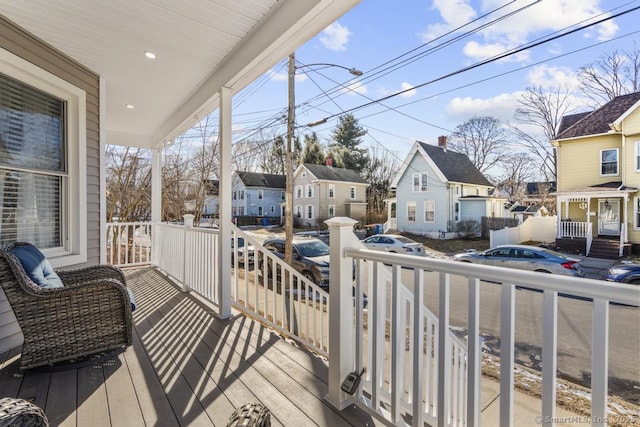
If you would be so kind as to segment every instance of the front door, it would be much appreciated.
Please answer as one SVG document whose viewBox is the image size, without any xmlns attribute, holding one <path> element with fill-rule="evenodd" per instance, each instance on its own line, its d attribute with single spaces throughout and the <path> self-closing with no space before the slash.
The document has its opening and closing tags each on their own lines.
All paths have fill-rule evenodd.
<svg viewBox="0 0 640 427">
<path fill-rule="evenodd" d="M 598 219 L 598 235 L 613 235 L 618 236 L 620 233 L 620 204 L 619 200 L 614 200 L 607 199 L 603 200 L 599 200 Z"/>
</svg>

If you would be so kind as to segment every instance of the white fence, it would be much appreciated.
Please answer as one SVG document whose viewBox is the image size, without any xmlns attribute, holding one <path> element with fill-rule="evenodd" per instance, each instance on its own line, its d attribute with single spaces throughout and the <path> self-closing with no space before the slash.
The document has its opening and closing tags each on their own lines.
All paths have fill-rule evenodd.
<svg viewBox="0 0 640 427">
<path fill-rule="evenodd" d="M 147 264 L 151 262 L 151 223 L 147 222 L 128 222 L 124 223 L 107 223 L 107 263 L 114 266 L 135 265 Z"/>
<path fill-rule="evenodd" d="M 494 247 L 505 244 L 517 244 L 528 241 L 547 242 L 555 241 L 557 230 L 557 216 L 550 216 L 548 217 L 531 217 L 524 221 L 521 225 L 500 230 L 490 230 L 490 247 Z"/>
<path fill-rule="evenodd" d="M 556 411 L 558 339 L 558 296 L 564 294 L 592 300 L 592 331 L 591 342 L 596 343 L 591 350 L 591 420 L 607 420 L 609 337 L 609 306 L 611 302 L 636 306 L 640 300 L 640 287 L 631 285 L 553 275 L 546 275 L 542 281 L 540 273 L 374 251 L 360 248 L 347 233 L 351 224 L 338 224 L 331 228 L 332 253 L 340 254 L 338 268 L 332 267 L 332 280 L 347 274 L 355 258 L 358 266 L 356 289 L 371 289 L 370 306 L 374 307 L 366 335 L 360 320 L 363 316 L 362 307 L 357 305 L 355 314 L 345 308 L 330 318 L 331 331 L 341 335 L 332 339 L 330 357 L 329 396 L 333 404 L 342 406 L 352 403 L 385 419 L 392 425 L 408 424 L 421 427 L 424 421 L 439 425 L 480 425 L 481 344 L 479 331 L 481 280 L 498 287 L 500 302 L 497 315 L 499 319 L 500 389 L 499 425 L 514 425 L 515 318 L 517 309 L 531 310 L 516 305 L 516 287 L 523 287 L 542 292 L 542 406 L 540 418 L 544 425 L 552 425 Z M 458 357 L 452 350 L 449 322 L 451 293 L 450 281 L 467 281 L 466 296 L 468 304 L 466 375 L 467 385 L 460 384 Z M 414 301 L 424 301 L 426 285 L 437 283 L 439 312 L 438 335 L 431 342 L 431 348 L 420 345 L 427 340 L 428 321 L 403 295 L 400 276 L 407 276 L 407 269 L 412 277 Z M 352 397 L 339 394 L 340 383 L 352 369 L 359 372 L 364 368 L 366 373 L 365 380 Z M 390 265 L 393 273 L 393 286 L 387 290 L 379 273 L 382 264 Z M 390 359 L 386 360 L 380 339 L 388 333 L 391 337 Z M 346 295 L 345 289 L 331 289 L 331 295 Z M 385 310 L 389 310 L 390 327 L 383 323 Z M 605 425 L 604 421 L 593 424 Z"/>
</svg>

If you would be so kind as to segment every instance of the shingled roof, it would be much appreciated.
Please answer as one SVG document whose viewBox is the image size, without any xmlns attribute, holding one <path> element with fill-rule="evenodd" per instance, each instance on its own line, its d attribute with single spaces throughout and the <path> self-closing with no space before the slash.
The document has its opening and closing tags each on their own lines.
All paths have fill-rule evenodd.
<svg viewBox="0 0 640 427">
<path fill-rule="evenodd" d="M 584 117 L 580 117 L 576 121 L 574 116 L 580 115 L 570 115 L 562 118 L 558 134 L 555 139 L 564 139 L 604 133 L 611 131 L 609 125 L 613 123 L 636 103 L 640 100 L 640 92 L 633 93 L 616 97 L 606 104 L 599 108 L 589 113 L 582 113 Z M 566 117 L 568 122 L 563 126 Z"/>
<path fill-rule="evenodd" d="M 238 171 L 236 173 L 246 187 L 280 188 L 284 189 L 286 186 L 286 175 L 269 174 L 252 172 Z"/>
<path fill-rule="evenodd" d="M 448 181 L 487 186 L 493 186 L 488 180 L 475 166 L 466 155 L 454 151 L 444 150 L 440 147 L 428 144 L 422 142 L 418 142 L 421 147 L 445 176 Z"/>
<path fill-rule="evenodd" d="M 304 163 L 303 166 L 319 180 L 349 182 L 367 184 L 367 182 L 354 170 L 314 164 Z"/>
</svg>

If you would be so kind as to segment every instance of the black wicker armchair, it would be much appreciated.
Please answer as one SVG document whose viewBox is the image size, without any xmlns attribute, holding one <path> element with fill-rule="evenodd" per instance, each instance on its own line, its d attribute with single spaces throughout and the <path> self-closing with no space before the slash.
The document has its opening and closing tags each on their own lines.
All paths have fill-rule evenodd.
<svg viewBox="0 0 640 427">
<path fill-rule="evenodd" d="M 0 250 L 0 284 L 12 308 L 24 336 L 20 364 L 20 368 L 25 369 L 75 359 L 104 351 L 125 347 L 132 344 L 132 328 L 131 305 L 124 275 L 120 269 L 104 265 L 69 271 L 56 271 L 65 286 L 61 288 L 51 289 L 41 288 L 31 280 L 16 257 L 6 250 Z"/>
<path fill-rule="evenodd" d="M 44 411 L 35 404 L 23 399 L 13 398 L 0 398 L 0 427 L 48 427 L 49 423 Z"/>
</svg>

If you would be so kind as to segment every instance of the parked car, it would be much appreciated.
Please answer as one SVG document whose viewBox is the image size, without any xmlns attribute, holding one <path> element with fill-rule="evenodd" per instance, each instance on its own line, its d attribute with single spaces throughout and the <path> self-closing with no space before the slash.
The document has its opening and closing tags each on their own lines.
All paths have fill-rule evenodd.
<svg viewBox="0 0 640 427">
<path fill-rule="evenodd" d="M 299 272 L 306 278 L 322 288 L 328 292 L 329 290 L 329 255 L 330 249 L 328 245 L 319 239 L 299 236 L 294 236 L 292 243 L 292 262 L 293 268 Z M 263 246 L 267 249 L 275 254 L 279 259 L 284 259 L 285 253 L 285 238 L 269 238 L 264 241 Z M 362 297 L 364 307 L 368 306 L 368 297 L 364 293 Z M 267 262 L 267 272 L 268 276 L 272 277 L 272 267 Z M 258 262 L 258 270 L 264 271 L 263 259 Z M 353 287 L 353 294 L 355 297 L 355 287 Z"/>
<path fill-rule="evenodd" d="M 606 281 L 625 283 L 640 285 L 640 264 L 629 263 L 613 265 L 609 270 L 608 274 L 605 278 Z"/>
<path fill-rule="evenodd" d="M 329 245 L 316 238 L 311 238 L 294 236 L 292 243 L 292 266 L 306 278 L 318 285 L 324 288 L 328 288 L 329 284 Z M 271 238 L 264 241 L 263 246 L 281 259 L 284 259 L 285 253 L 285 238 Z M 259 264 L 259 269 L 263 271 L 263 259 Z M 268 274 L 271 275 L 271 266 L 267 263 Z"/>
<path fill-rule="evenodd" d="M 411 239 L 401 235 L 391 234 L 377 234 L 366 238 L 362 241 L 367 248 L 375 250 L 384 251 L 392 253 L 401 253 L 420 256 L 426 256 L 424 245 Z"/>
<path fill-rule="evenodd" d="M 577 277 L 584 277 L 585 273 L 580 259 L 571 258 L 557 252 L 547 249 L 539 247 L 526 245 L 501 245 L 501 246 L 483 251 L 477 252 L 467 252 L 454 255 L 453 260 L 462 262 L 466 262 L 528 270 L 545 273 L 550 273 L 559 274 Z"/>
<path fill-rule="evenodd" d="M 233 251 L 234 247 L 234 239 L 231 240 L 231 245 L 232 249 L 231 256 L 232 264 L 234 263 L 234 259 L 237 254 L 238 257 L 238 264 L 242 266 L 244 265 L 246 259 L 248 265 L 252 265 L 254 263 L 255 253 L 255 247 L 252 245 L 245 245 L 245 240 L 242 236 L 237 238 L 238 245 L 237 249 Z M 244 256 L 246 251 L 246 257 Z"/>
</svg>

